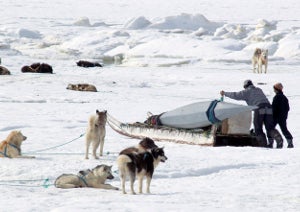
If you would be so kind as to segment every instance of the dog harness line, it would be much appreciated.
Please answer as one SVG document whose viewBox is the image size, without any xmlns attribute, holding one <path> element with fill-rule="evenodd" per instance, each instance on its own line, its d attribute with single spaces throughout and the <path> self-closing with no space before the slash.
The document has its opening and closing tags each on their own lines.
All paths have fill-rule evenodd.
<svg viewBox="0 0 300 212">
<path fill-rule="evenodd" d="M 82 176 L 78 175 L 79 179 L 88 187 L 88 185 L 85 179 L 84 180 L 84 176 Z"/>
<path fill-rule="evenodd" d="M 11 145 L 9 146 L 13 147 L 18 150 L 19 154 L 21 152 L 20 148 L 19 148 L 16 146 L 12 144 L 8 144 L 6 141 L 5 146 L 6 144 L 4 151 L 5 152 L 0 152 L 0 154 L 1 154 L 5 157 L 11 158 L 7 155 L 7 145 Z"/>
</svg>

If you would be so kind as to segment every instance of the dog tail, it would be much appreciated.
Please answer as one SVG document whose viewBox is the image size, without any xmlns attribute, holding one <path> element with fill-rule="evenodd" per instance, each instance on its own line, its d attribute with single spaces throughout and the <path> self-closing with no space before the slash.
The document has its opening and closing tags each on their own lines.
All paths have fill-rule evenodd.
<svg viewBox="0 0 300 212">
<path fill-rule="evenodd" d="M 119 174 L 122 180 L 125 176 L 126 176 L 129 170 L 128 171 L 128 167 L 127 164 L 132 162 L 131 158 L 128 155 L 122 154 L 120 155 L 119 155 L 117 159 L 117 163 L 119 171 Z"/>
<path fill-rule="evenodd" d="M 119 167 L 122 167 L 126 164 L 132 162 L 131 158 L 129 156 L 125 155 L 121 154 L 123 155 L 119 155 L 117 159 L 117 163 Z"/>
</svg>

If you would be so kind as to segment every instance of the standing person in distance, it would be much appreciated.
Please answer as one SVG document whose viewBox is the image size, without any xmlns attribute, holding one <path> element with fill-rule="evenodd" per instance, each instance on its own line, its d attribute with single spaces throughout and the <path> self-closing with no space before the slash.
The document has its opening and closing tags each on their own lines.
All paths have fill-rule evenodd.
<svg viewBox="0 0 300 212">
<path fill-rule="evenodd" d="M 278 123 L 282 132 L 282 133 L 286 139 L 288 144 L 287 148 L 292 148 L 294 147 L 293 142 L 293 137 L 287 128 L 287 123 L 288 113 L 290 108 L 289 106 L 289 102 L 287 98 L 283 93 L 283 86 L 281 83 L 277 83 L 273 86 L 275 94 L 275 95 L 272 102 L 273 114 L 274 121 L 275 127 Z"/>
<path fill-rule="evenodd" d="M 281 135 L 275 128 L 272 112 L 272 107 L 269 101 L 263 92 L 260 88 L 254 86 L 251 80 L 245 80 L 243 86 L 244 90 L 237 92 L 228 92 L 222 91 L 220 92 L 221 96 L 225 96 L 237 100 L 245 100 L 248 105 L 253 106 L 257 106 L 258 108 L 254 110 L 254 117 L 253 121 L 255 133 L 260 146 L 267 147 L 269 146 L 266 139 L 265 133 L 263 131 L 263 123 L 266 129 L 268 138 L 269 144 L 273 143 L 275 138 L 277 144 L 277 148 L 282 148 L 283 144 L 283 140 Z"/>
</svg>

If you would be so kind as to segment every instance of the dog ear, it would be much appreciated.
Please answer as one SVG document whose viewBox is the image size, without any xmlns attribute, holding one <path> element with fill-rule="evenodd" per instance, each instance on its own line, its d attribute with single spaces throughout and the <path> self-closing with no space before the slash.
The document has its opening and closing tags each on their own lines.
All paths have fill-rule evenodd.
<svg viewBox="0 0 300 212">
<path fill-rule="evenodd" d="M 99 114 L 100 113 L 98 109 L 96 110 L 96 114 Z"/>
</svg>

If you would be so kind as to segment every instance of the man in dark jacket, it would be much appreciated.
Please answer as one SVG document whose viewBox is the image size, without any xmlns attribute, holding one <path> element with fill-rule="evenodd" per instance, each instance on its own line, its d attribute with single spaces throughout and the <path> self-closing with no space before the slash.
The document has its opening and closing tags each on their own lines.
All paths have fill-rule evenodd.
<svg viewBox="0 0 300 212">
<path fill-rule="evenodd" d="M 267 98 L 263 92 L 260 88 L 254 86 L 251 80 L 246 80 L 244 83 L 244 90 L 237 92 L 226 92 L 222 90 L 220 93 L 223 96 L 229 97 L 229 98 L 237 100 L 245 100 L 248 105 L 253 106 L 257 106 L 258 108 L 254 110 L 254 119 L 253 121 L 255 133 L 260 144 L 260 146 L 269 147 L 273 144 L 274 138 L 277 143 L 277 148 L 282 148 L 283 144 L 283 140 L 281 135 L 275 128 L 272 112 L 272 107 Z M 264 124 L 267 132 L 267 136 L 269 141 L 269 146 L 267 143 L 266 137 L 263 131 L 263 124 Z"/>
<path fill-rule="evenodd" d="M 275 127 L 278 123 L 283 134 L 287 141 L 288 145 L 287 147 L 289 148 L 293 148 L 293 137 L 287 128 L 287 123 L 286 121 L 288 117 L 289 107 L 289 102 L 287 98 L 283 93 L 282 88 L 283 90 L 283 85 L 280 83 L 276 83 L 273 87 L 276 95 L 274 96 L 272 104 L 273 111 L 274 125 L 275 123 Z"/>
</svg>

